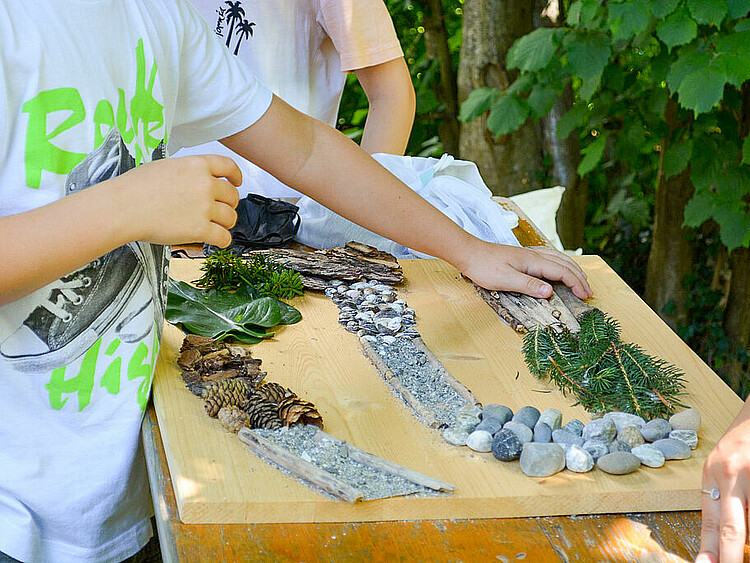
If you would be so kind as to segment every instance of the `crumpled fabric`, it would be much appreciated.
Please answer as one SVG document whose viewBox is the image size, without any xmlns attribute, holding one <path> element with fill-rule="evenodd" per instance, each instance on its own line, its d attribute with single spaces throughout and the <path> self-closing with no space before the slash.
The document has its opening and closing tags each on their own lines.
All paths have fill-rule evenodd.
<svg viewBox="0 0 750 563">
<path fill-rule="evenodd" d="M 473 162 L 458 160 L 446 153 L 441 159 L 403 156 L 378 153 L 372 157 L 418 194 L 467 232 L 487 242 L 516 246 L 520 246 L 512 231 L 518 224 L 518 217 L 492 200 L 492 194 L 480 176 L 478 168 Z M 429 255 L 406 247 L 357 225 L 335 213 L 308 197 L 302 197 L 298 203 L 301 226 L 295 238 L 298 242 L 316 248 L 330 248 L 343 245 L 350 241 L 356 241 L 373 246 L 398 258 L 434 258 Z M 351 184 L 356 190 L 356 178 Z"/>
</svg>

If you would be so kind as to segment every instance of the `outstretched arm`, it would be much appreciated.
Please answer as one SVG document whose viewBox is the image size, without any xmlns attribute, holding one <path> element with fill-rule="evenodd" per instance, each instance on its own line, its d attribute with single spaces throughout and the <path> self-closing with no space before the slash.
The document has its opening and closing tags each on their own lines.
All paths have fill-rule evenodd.
<svg viewBox="0 0 750 563">
<path fill-rule="evenodd" d="M 486 243 L 468 234 L 373 160 L 370 156 L 344 136 L 322 123 L 296 111 L 276 97 L 266 114 L 252 126 L 221 141 L 231 149 L 332 210 L 369 229 L 406 246 L 444 259 L 479 284 L 489 289 L 518 291 L 538 297 L 549 297 L 552 287 L 538 277 L 563 281 L 581 298 L 589 297 L 591 292 L 584 273 L 571 259 L 555 251 L 538 251 Z"/>
<path fill-rule="evenodd" d="M 749 505 L 750 499 L 750 397 L 741 412 L 709 455 L 704 466 L 702 486 L 705 491 L 719 489 L 719 498 L 715 500 L 708 494 L 702 494 L 702 515 L 701 550 L 695 563 L 743 563 L 747 536 L 746 532 L 750 523 Z"/>
<path fill-rule="evenodd" d="M 23 297 L 122 245 L 135 240 L 171 244 L 199 241 L 225 246 L 232 242 L 228 230 L 236 221 L 235 207 L 238 201 L 237 185 L 241 184 L 241 173 L 232 159 L 218 156 L 207 156 L 163 160 L 138 167 L 122 175 L 32 211 L 0 218 L 0 238 L 3 242 L 3 261 L 0 267 L 0 306 Z"/>
<path fill-rule="evenodd" d="M 360 69 L 354 71 L 369 101 L 369 111 L 360 147 L 371 154 L 380 152 L 385 153 L 403 155 L 406 149 L 414 119 L 416 103 L 414 90 L 408 68 L 403 57 L 384 63 Z"/>
</svg>

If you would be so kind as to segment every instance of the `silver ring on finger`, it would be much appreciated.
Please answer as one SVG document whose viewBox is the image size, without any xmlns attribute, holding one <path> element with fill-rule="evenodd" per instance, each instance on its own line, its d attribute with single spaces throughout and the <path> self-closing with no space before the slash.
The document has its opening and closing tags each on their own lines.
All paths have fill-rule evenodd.
<svg viewBox="0 0 750 563">
<path fill-rule="evenodd" d="M 720 494 L 720 490 L 717 488 L 713 488 L 711 489 L 702 489 L 701 492 L 709 495 L 711 499 L 715 501 L 719 499 L 721 495 Z"/>
</svg>

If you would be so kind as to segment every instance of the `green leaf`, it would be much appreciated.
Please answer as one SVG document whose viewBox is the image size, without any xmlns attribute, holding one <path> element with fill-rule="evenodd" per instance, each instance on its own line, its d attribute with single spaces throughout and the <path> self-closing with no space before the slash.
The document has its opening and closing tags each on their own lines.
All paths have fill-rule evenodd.
<svg viewBox="0 0 750 563">
<path fill-rule="evenodd" d="M 509 69 L 517 68 L 522 71 L 533 72 L 540 70 L 548 65 L 557 50 L 562 29 L 541 27 L 543 28 L 538 28 L 516 40 L 508 52 L 507 59 L 507 65 Z"/>
<path fill-rule="evenodd" d="M 726 15 L 728 10 L 727 3 L 723 0 L 687 0 L 688 7 L 695 21 L 701 24 L 710 24 L 718 27 Z"/>
<path fill-rule="evenodd" d="M 547 86 L 536 85 L 533 89 L 528 97 L 527 101 L 531 109 L 531 113 L 534 118 L 538 118 L 547 114 L 553 107 L 559 95 L 557 89 Z"/>
<path fill-rule="evenodd" d="M 582 11 L 583 3 L 581 0 L 575 0 L 570 6 L 566 19 L 566 23 L 572 27 L 577 27 L 580 25 L 581 11 Z"/>
<path fill-rule="evenodd" d="M 750 31 L 750 19 L 743 19 L 737 23 L 735 27 L 735 31 L 738 32 Z"/>
<path fill-rule="evenodd" d="M 747 16 L 748 12 L 750 12 L 750 0 L 727 0 L 727 4 L 729 12 L 730 17 L 734 19 Z"/>
<path fill-rule="evenodd" d="M 715 48 L 718 53 L 724 53 L 747 56 L 747 54 L 750 49 L 750 31 L 739 30 L 735 27 L 735 31 L 724 34 L 717 34 L 712 38 L 712 42 Z"/>
<path fill-rule="evenodd" d="M 205 290 L 197 289 L 184 282 L 177 282 L 170 279 L 166 315 L 166 320 L 188 332 L 221 340 L 228 337 L 234 337 L 246 343 L 254 343 L 273 335 L 263 330 L 282 323 L 291 324 L 301 319 L 299 312 L 292 314 L 289 310 L 290 306 L 270 297 L 256 298 L 255 293 L 243 286 L 233 293 L 213 289 Z"/>
<path fill-rule="evenodd" d="M 720 239 L 730 252 L 735 248 L 750 245 L 750 214 L 738 205 L 722 204 L 717 203 L 714 208 L 714 212 L 713 216 L 720 227 Z"/>
<path fill-rule="evenodd" d="M 516 97 L 511 95 L 506 95 L 499 98 L 491 108 L 487 124 L 487 129 L 497 137 L 511 133 L 519 129 L 525 122 L 530 113 L 530 109 L 526 103 Z"/>
<path fill-rule="evenodd" d="M 580 176 L 584 176 L 597 166 L 601 159 L 607 142 L 608 134 L 601 134 L 597 139 L 581 151 L 584 156 L 579 165 L 577 171 Z"/>
<path fill-rule="evenodd" d="M 588 100 L 597 89 L 601 80 L 602 73 L 609 60 L 611 53 L 610 41 L 604 33 L 573 33 L 566 36 L 567 57 L 571 68 L 571 72 L 581 77 L 583 81 L 580 93 L 583 98 Z"/>
<path fill-rule="evenodd" d="M 583 0 L 580 18 L 580 23 L 581 27 L 586 28 L 595 27 L 594 24 L 600 11 L 601 0 Z"/>
<path fill-rule="evenodd" d="M 712 217 L 714 204 L 711 194 L 703 192 L 695 194 L 687 204 L 684 211 L 684 225 L 692 228 L 696 228 Z"/>
<path fill-rule="evenodd" d="M 654 17 L 661 19 L 673 12 L 678 5 L 680 0 L 646 0 L 646 4 Z"/>
<path fill-rule="evenodd" d="M 428 114 L 437 110 L 442 106 L 442 102 L 437 97 L 434 91 L 429 88 L 418 93 L 416 97 L 416 114 L 421 115 Z M 352 123 L 357 124 L 352 118 Z"/>
<path fill-rule="evenodd" d="M 747 55 L 727 54 L 719 54 L 712 62 L 725 76 L 727 82 L 733 85 L 739 89 L 746 81 L 750 79 L 750 59 Z"/>
<path fill-rule="evenodd" d="M 613 35 L 613 41 L 624 40 L 628 40 L 642 32 L 646 29 L 650 20 L 650 15 L 645 5 L 640 0 L 630 0 L 622 3 L 609 5 L 608 25 Z"/>
<path fill-rule="evenodd" d="M 685 77 L 677 90 L 679 103 L 687 109 L 692 109 L 696 115 L 707 112 L 717 105 L 722 98 L 726 77 L 718 67 L 708 66 L 694 72 Z"/>
<path fill-rule="evenodd" d="M 660 40 L 666 44 L 669 50 L 677 46 L 689 43 L 696 37 L 698 32 L 697 25 L 688 12 L 686 8 L 680 7 L 667 17 L 665 20 L 658 24 L 656 33 Z"/>
<path fill-rule="evenodd" d="M 566 140 L 575 129 L 584 125 L 588 122 L 589 116 L 589 110 L 587 104 L 578 102 L 570 110 L 566 112 L 560 120 L 557 127 L 557 135 L 560 140 Z"/>
<path fill-rule="evenodd" d="M 534 86 L 534 81 L 531 74 L 521 74 L 514 81 L 503 93 L 507 95 L 513 94 L 514 95 L 518 95 L 530 89 Z"/>
<path fill-rule="evenodd" d="M 473 120 L 482 115 L 489 110 L 492 104 L 500 94 L 498 89 L 494 88 L 480 88 L 471 92 L 466 100 L 461 106 L 459 118 L 462 122 L 468 122 Z"/>
<path fill-rule="evenodd" d="M 677 91 L 685 77 L 708 66 L 711 61 L 711 55 L 700 50 L 695 46 L 691 46 L 680 48 L 676 61 L 670 67 L 667 77 L 667 83 L 672 94 Z"/>
<path fill-rule="evenodd" d="M 743 141 L 742 154 L 742 164 L 750 164 L 750 135 L 747 135 Z"/>
<path fill-rule="evenodd" d="M 664 173 L 666 178 L 676 175 L 685 170 L 690 160 L 692 154 L 693 146 L 692 140 L 688 140 L 683 142 L 672 145 L 665 152 L 663 164 Z"/>
</svg>

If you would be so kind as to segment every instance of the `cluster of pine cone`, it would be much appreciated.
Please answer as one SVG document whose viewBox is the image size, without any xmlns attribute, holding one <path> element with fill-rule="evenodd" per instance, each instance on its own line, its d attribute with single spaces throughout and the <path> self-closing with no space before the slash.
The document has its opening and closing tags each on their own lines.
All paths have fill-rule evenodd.
<svg viewBox="0 0 750 563">
<path fill-rule="evenodd" d="M 322 417 L 313 404 L 300 398 L 290 390 L 276 383 L 262 383 L 266 374 L 259 369 L 261 361 L 252 359 L 247 348 L 240 346 L 233 346 L 204 337 L 188 335 L 183 342 L 178 363 L 182 368 L 184 381 L 189 389 L 204 400 L 204 407 L 209 416 L 218 418 L 227 429 L 236 432 L 242 427 L 274 429 L 299 423 L 323 427 Z"/>
</svg>

